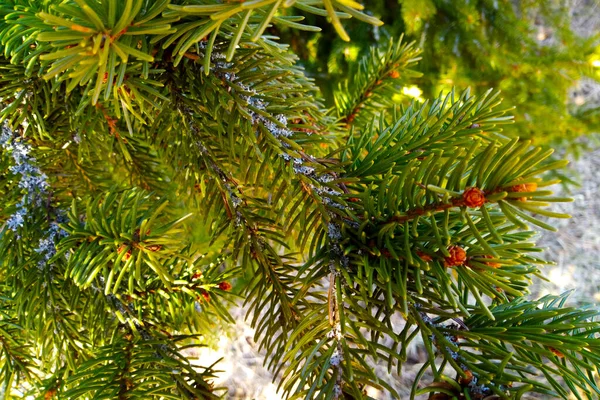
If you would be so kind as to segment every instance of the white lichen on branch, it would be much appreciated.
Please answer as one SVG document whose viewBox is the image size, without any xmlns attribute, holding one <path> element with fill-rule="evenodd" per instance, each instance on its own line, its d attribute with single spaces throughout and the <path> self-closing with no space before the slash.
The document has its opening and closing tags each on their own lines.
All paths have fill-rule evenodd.
<svg viewBox="0 0 600 400">
<path fill-rule="evenodd" d="M 0 136 L 0 146 L 11 154 L 14 165 L 8 169 L 15 175 L 20 175 L 18 186 L 24 193 L 22 198 L 16 205 L 16 210 L 9 218 L 6 223 L 7 228 L 16 233 L 20 238 L 18 230 L 33 220 L 33 211 L 44 206 L 44 200 L 49 199 L 50 195 L 47 177 L 36 164 L 37 160 L 30 155 L 32 148 L 22 138 L 15 135 L 8 125 L 3 124 Z M 42 257 L 37 264 L 40 269 L 45 267 L 50 259 L 56 254 L 56 242 L 66 236 L 66 232 L 59 227 L 58 222 L 50 222 L 50 226 L 38 243 L 38 247 L 33 250 Z M 59 220 L 61 215 L 57 213 Z"/>
</svg>

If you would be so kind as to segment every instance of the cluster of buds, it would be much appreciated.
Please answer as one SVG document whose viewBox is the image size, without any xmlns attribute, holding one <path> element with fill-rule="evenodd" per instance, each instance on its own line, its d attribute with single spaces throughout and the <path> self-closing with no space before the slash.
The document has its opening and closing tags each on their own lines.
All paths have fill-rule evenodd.
<svg viewBox="0 0 600 400">
<path fill-rule="evenodd" d="M 452 267 L 464 265 L 468 265 L 468 257 L 466 252 L 461 246 L 455 245 L 448 248 L 449 256 L 444 258 L 444 265 L 447 267 Z M 501 268 L 502 264 L 496 261 L 495 257 L 491 255 L 482 255 L 472 259 L 478 261 L 492 268 Z M 481 258 L 481 260 L 477 260 L 477 258 Z M 485 260 L 491 260 L 489 261 L 483 261 Z"/>
<path fill-rule="evenodd" d="M 210 300 L 210 293 L 204 288 L 199 289 L 199 294 L 196 298 L 197 302 L 196 305 L 196 309 L 199 313 L 201 311 L 200 304 L 198 304 L 204 301 L 208 303 Z M 221 281 L 218 285 L 219 290 L 228 291 L 232 289 L 232 284 L 226 281 Z M 200 272 L 193 275 L 192 279 L 198 279 L 203 276 L 201 272 Z"/>
<path fill-rule="evenodd" d="M 444 267 L 455 267 L 465 265 L 469 266 L 469 258 L 465 249 L 458 245 L 452 245 L 447 249 L 449 254 L 444 257 Z M 481 262 L 486 265 L 493 268 L 501 268 L 502 264 L 498 262 L 494 256 L 488 255 L 479 255 L 472 259 Z M 433 258 L 428 254 L 422 251 L 417 251 L 416 253 L 419 258 L 425 262 L 430 262 Z"/>
</svg>

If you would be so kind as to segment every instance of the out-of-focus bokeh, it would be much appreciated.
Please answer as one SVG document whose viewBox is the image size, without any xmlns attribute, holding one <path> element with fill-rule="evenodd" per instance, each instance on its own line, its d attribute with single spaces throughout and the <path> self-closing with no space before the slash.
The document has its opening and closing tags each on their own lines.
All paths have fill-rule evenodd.
<svg viewBox="0 0 600 400">
<path fill-rule="evenodd" d="M 523 138 L 533 138 L 537 144 L 570 141 L 586 133 L 597 131 L 600 124 L 597 81 L 600 77 L 600 50 L 598 46 L 600 15 L 598 0 L 372 0 L 364 2 L 366 10 L 386 23 L 378 28 L 354 19 L 346 20 L 345 25 L 352 38 L 352 42 L 345 42 L 338 37 L 331 26 L 315 16 L 307 16 L 307 21 L 322 28 L 322 32 L 275 31 L 301 58 L 301 62 L 320 86 L 327 102 L 331 100 L 332 92 L 352 69 L 352 64 L 376 44 L 385 44 L 389 38 L 404 36 L 404 41 L 414 41 L 423 51 L 417 68 L 423 75 L 406 83 L 407 89 L 404 93 L 408 99 L 418 93 L 423 98 L 431 98 L 454 87 L 463 88 L 469 87 L 478 94 L 491 88 L 502 89 L 505 104 L 515 106 L 516 126 L 511 131 Z"/>
</svg>

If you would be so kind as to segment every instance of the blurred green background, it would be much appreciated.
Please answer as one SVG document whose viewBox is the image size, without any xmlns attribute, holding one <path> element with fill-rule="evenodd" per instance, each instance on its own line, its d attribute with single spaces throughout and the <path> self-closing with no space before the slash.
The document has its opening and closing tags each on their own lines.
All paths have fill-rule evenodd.
<svg viewBox="0 0 600 400">
<path fill-rule="evenodd" d="M 422 49 L 422 59 L 415 68 L 424 75 L 397 89 L 406 96 L 428 99 L 455 86 L 460 89 L 467 87 L 478 93 L 494 88 L 502 90 L 505 104 L 516 107 L 514 112 L 516 125 L 511 131 L 538 144 L 570 146 L 575 138 L 599 130 L 600 118 L 600 2 L 596 0 L 541 0 L 508 1 L 504 0 L 370 0 L 364 3 L 366 12 L 382 20 L 384 25 L 377 28 L 353 18 L 341 20 L 352 40 L 344 43 L 324 18 L 306 14 L 308 24 L 318 26 L 323 30 L 317 33 L 292 30 L 278 30 L 271 33 L 282 38 L 300 58 L 303 65 L 321 88 L 327 105 L 333 105 L 332 92 L 352 71 L 351 65 L 374 45 L 387 43 L 390 37 L 404 37 Z"/>
</svg>

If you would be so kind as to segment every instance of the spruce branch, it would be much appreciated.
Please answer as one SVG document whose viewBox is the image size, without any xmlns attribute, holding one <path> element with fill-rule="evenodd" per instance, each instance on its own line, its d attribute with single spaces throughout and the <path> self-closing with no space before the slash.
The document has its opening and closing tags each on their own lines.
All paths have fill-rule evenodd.
<svg viewBox="0 0 600 400">
<path fill-rule="evenodd" d="M 316 2 L 303 0 L 291 2 L 284 2 L 280 0 L 269 0 L 257 2 L 249 2 L 242 4 L 169 5 L 170 11 L 165 13 L 166 17 L 176 16 L 182 18 L 185 22 L 175 25 L 176 33 L 161 36 L 168 38 L 166 43 L 170 45 L 177 41 L 176 49 L 179 61 L 194 44 L 209 36 L 212 43 L 221 31 L 231 39 L 227 52 L 227 61 L 231 60 L 238 44 L 242 38 L 265 47 L 266 51 L 273 51 L 273 41 L 261 37 L 270 24 L 310 31 L 320 31 L 320 28 L 299 23 L 305 17 L 278 15 L 278 11 L 284 10 L 292 6 L 309 13 L 329 17 L 335 29 L 342 39 L 346 41 L 351 40 L 341 24 L 340 18 L 349 18 L 353 17 L 374 25 L 382 25 L 379 20 L 362 12 L 364 7 L 358 3 L 333 0 L 325 0 Z"/>
<path fill-rule="evenodd" d="M 266 112 L 268 106 L 264 101 L 254 98 L 250 95 L 243 94 L 242 99 L 248 107 L 246 113 L 259 128 L 263 128 L 276 140 L 277 148 L 283 160 L 293 162 L 294 167 L 291 171 L 298 179 L 302 188 L 316 204 L 314 211 L 305 209 L 301 210 L 303 215 L 312 217 L 315 225 L 327 233 L 327 246 L 331 255 L 331 260 L 327 268 L 333 281 L 339 273 L 338 268 L 345 268 L 348 261 L 339 242 L 341 238 L 341 220 L 345 206 L 343 200 L 337 200 L 345 189 L 340 183 L 334 186 L 336 179 L 335 171 L 325 172 L 327 167 L 301 149 L 296 152 L 297 146 L 291 148 L 289 139 L 294 139 L 294 133 L 287 128 L 287 120 L 283 115 L 271 116 Z M 219 77 L 230 84 L 233 92 L 241 91 L 249 94 L 253 93 L 253 89 L 242 83 L 235 83 L 237 77 L 229 71 L 221 70 L 229 68 L 227 64 L 217 63 L 214 73 Z M 207 168 L 215 174 L 215 179 L 224 182 L 225 190 L 221 190 L 221 194 L 224 200 L 232 197 L 231 181 L 217 165 L 215 161 L 208 159 Z M 328 337 L 337 341 L 336 353 L 331 355 L 334 359 L 343 358 L 342 335 L 335 333 L 339 322 L 335 320 L 335 312 L 329 311 L 331 331 Z M 336 382 L 327 390 L 333 390 L 337 397 L 342 395 L 343 370 L 338 363 L 336 377 L 330 382 Z M 337 300 L 329 296 L 329 300 L 326 306 L 329 310 L 335 309 Z M 242 226 L 247 224 L 242 215 L 238 213 L 237 217 Z M 217 60 L 222 58 L 220 54 L 213 52 L 210 56 Z M 200 144 L 201 153 L 206 152 L 206 145 Z M 198 130 L 192 130 L 195 137 L 199 137 Z M 233 212 L 227 211 L 228 217 L 232 218 Z M 304 234 L 306 238 L 311 237 L 310 232 Z M 255 254 L 261 254 L 255 250 L 250 250 Z M 335 291 L 335 287 L 331 285 L 330 290 Z M 296 317 L 302 319 L 302 315 L 296 314 Z M 278 121 L 281 127 L 273 122 Z M 326 371 L 327 367 L 323 367 L 322 371 Z M 235 201 L 239 205 L 244 203 Z M 297 336 L 293 332 L 291 337 Z M 190 115 L 190 120 L 194 117 Z"/>
<path fill-rule="evenodd" d="M 61 397 L 68 399 L 84 398 L 91 395 L 117 399 L 138 399 L 160 397 L 168 398 L 205 399 L 219 398 L 213 391 L 213 388 L 204 381 L 214 376 L 211 367 L 200 373 L 195 371 L 192 366 L 176 349 L 165 346 L 161 340 L 137 339 L 130 335 L 126 334 L 121 336 L 111 344 L 97 349 L 93 358 L 80 364 L 77 370 L 64 384 L 64 388 L 60 392 Z M 173 343 L 184 338 L 172 338 Z"/>
<path fill-rule="evenodd" d="M 349 73 L 349 78 L 341 83 L 339 87 L 334 93 L 337 112 L 339 119 L 348 126 L 361 126 L 367 124 L 390 108 L 394 106 L 393 96 L 396 95 L 401 85 L 421 75 L 417 72 L 410 69 L 419 59 L 420 50 L 416 49 L 413 43 L 405 43 L 402 37 L 397 40 L 390 40 L 386 49 L 371 48 L 369 53 L 362 57 L 356 66 L 356 70 Z"/>
<path fill-rule="evenodd" d="M 2 299 L 2 309 L 0 312 L 0 369 L 3 377 L 2 384 L 2 388 L 9 388 L 19 384 L 22 380 L 31 381 L 38 379 L 37 372 L 31 347 L 23 339 L 22 328 L 12 316 L 14 310 L 9 310 L 5 313 L 4 309 L 10 302 L 6 299 Z"/>
<path fill-rule="evenodd" d="M 538 217 L 567 217 L 546 208 L 568 199 L 552 196 L 545 173 L 564 166 L 548 160 L 551 152 L 532 147 L 529 141 L 509 140 L 498 126 L 512 121 L 500 107 L 498 93 L 473 96 L 467 91 L 440 96 L 429 103 L 399 108 L 390 100 L 419 53 L 412 46 L 392 41 L 386 51 L 372 51 L 337 95 L 338 115 L 347 126 L 338 126 L 316 99 L 316 87 L 295 64 L 296 58 L 264 31 L 281 27 L 307 29 L 288 7 L 328 17 L 343 38 L 340 20 L 351 16 L 376 24 L 357 2 L 272 0 L 237 3 L 91 0 L 27 5 L 20 1 L 2 3 L 0 26 L 1 119 L 19 130 L 2 136 L 2 166 L 16 167 L 1 186 L 8 196 L 0 242 L 3 289 L 13 306 L 6 308 L 7 319 L 24 328 L 11 333 L 33 348 L 43 381 L 31 391 L 70 398 L 124 397 L 212 398 L 212 369 L 199 373 L 178 351 L 194 338 L 184 333 L 212 331 L 216 319 L 231 323 L 223 298 L 233 279 L 239 278 L 260 346 L 267 351 L 269 368 L 286 373 L 281 385 L 287 397 L 363 398 L 366 387 L 380 388 L 398 396 L 384 376 L 375 375 L 372 360 L 382 360 L 398 371 L 407 358 L 406 345 L 421 333 L 436 382 L 413 392 L 472 397 L 492 396 L 517 398 L 527 390 L 563 396 L 580 389 L 589 395 L 597 393 L 590 372 L 600 364 L 593 352 L 598 341 L 591 313 L 573 309 L 563 316 L 560 299 L 519 308 L 532 278 L 543 263 L 527 226 L 552 227 Z M 207 241 L 201 245 L 183 237 L 195 234 L 189 212 L 205 218 Z M 399 329 L 391 318 L 399 313 L 406 322 Z M 456 379 L 444 376 L 445 365 L 456 370 Z M 220 254 L 209 265 L 199 254 Z M 534 368 L 543 373 L 547 382 L 534 381 Z M 65 222 L 61 211 L 69 201 L 72 205 Z M 564 375 L 565 389 L 554 376 Z M 152 194 L 131 186 L 157 190 Z"/>
<path fill-rule="evenodd" d="M 441 348 L 440 354 L 452 364 L 458 375 L 456 388 L 451 388 L 451 393 L 462 392 L 464 387 L 474 396 L 480 393 L 495 393 L 504 398 L 518 397 L 525 391 L 535 391 L 546 395 L 564 397 L 568 395 L 559 380 L 572 389 L 576 387 L 588 396 L 598 395 L 598 388 L 584 371 L 596 370 L 594 347 L 598 345 L 596 316 L 597 310 L 579 310 L 567 307 L 561 308 L 567 297 L 568 293 L 559 296 L 548 296 L 536 301 L 520 299 L 494 307 L 491 311 L 495 317 L 493 321 L 482 314 L 463 320 L 468 329 L 454 324 L 446 324 L 435 321 L 421 310 L 417 315 L 422 323 L 423 335 L 433 335 L 435 347 Z M 432 385 L 423 389 L 418 393 L 439 392 L 439 386 Z M 542 372 L 546 379 L 546 383 L 535 377 L 535 370 Z M 494 376 L 493 381 L 481 384 L 481 377 Z M 476 347 L 479 352 L 472 352 Z"/>
</svg>

